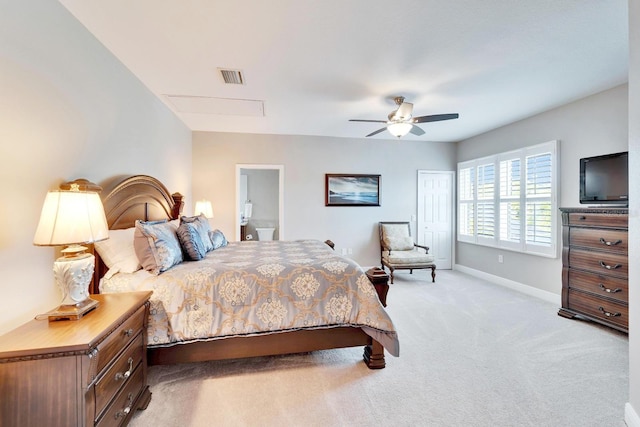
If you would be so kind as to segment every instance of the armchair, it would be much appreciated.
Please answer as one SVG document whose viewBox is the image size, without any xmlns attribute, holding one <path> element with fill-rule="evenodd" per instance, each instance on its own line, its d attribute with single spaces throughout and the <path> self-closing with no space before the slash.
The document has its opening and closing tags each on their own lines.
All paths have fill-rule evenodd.
<svg viewBox="0 0 640 427">
<path fill-rule="evenodd" d="M 381 260 L 382 270 L 386 266 L 390 272 L 390 283 L 393 284 L 394 278 L 394 270 L 408 269 L 412 275 L 413 269 L 431 269 L 432 282 L 435 282 L 435 271 L 434 256 L 428 253 L 430 247 L 415 244 L 410 233 L 410 226 L 409 222 L 379 222 L 379 231 L 381 250 Z"/>
</svg>

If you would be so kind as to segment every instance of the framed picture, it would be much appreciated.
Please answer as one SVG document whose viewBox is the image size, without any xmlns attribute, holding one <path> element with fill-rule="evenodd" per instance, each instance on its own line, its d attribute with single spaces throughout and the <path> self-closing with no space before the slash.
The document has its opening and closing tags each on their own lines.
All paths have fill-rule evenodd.
<svg viewBox="0 0 640 427">
<path fill-rule="evenodd" d="M 380 175 L 350 174 L 325 174 L 325 206 L 380 206 Z"/>
</svg>

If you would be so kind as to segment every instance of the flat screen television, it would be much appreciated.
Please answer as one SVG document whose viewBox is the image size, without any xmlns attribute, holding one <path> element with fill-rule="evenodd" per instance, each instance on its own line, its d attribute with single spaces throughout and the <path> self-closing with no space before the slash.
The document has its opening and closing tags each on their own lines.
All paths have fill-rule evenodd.
<svg viewBox="0 0 640 427">
<path fill-rule="evenodd" d="M 620 152 L 611 154 L 584 158 L 580 159 L 580 204 L 605 205 L 628 205 L 628 152 Z"/>
</svg>

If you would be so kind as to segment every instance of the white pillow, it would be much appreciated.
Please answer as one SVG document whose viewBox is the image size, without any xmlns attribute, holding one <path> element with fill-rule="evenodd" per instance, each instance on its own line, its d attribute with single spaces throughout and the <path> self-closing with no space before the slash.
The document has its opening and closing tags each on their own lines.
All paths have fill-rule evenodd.
<svg viewBox="0 0 640 427">
<path fill-rule="evenodd" d="M 118 272 L 128 273 L 132 273 L 142 268 L 141 267 L 134 248 L 134 237 L 135 227 L 119 230 L 109 230 L 109 239 L 95 243 L 96 250 L 109 270 L 107 274 L 109 277 Z"/>
</svg>

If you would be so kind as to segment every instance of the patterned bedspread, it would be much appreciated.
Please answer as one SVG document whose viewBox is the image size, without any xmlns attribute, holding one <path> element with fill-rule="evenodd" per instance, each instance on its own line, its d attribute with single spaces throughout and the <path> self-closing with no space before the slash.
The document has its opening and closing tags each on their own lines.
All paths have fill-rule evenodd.
<svg viewBox="0 0 640 427">
<path fill-rule="evenodd" d="M 315 240 L 230 242 L 228 246 L 211 251 L 202 261 L 186 261 L 155 277 L 143 270 L 131 274 L 117 274 L 109 279 L 103 279 L 100 285 L 102 293 L 153 290 L 147 342 L 150 347 L 172 345 L 176 343 L 296 330 L 345 326 L 362 327 L 364 331 L 382 344 L 390 354 L 397 356 L 399 352 L 398 338 L 391 320 L 379 301 L 374 288 L 360 266 L 350 259 L 340 256 L 323 243 Z"/>
</svg>

